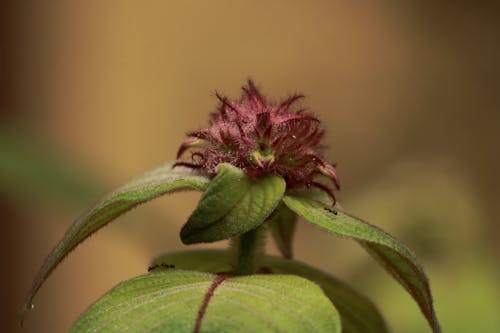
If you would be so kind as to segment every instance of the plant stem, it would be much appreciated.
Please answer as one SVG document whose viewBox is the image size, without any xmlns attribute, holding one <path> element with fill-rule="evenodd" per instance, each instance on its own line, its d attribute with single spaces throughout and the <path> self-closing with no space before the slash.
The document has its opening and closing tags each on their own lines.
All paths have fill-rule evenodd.
<svg viewBox="0 0 500 333">
<path fill-rule="evenodd" d="M 234 242 L 233 245 L 236 249 L 236 273 L 240 275 L 247 275 L 254 274 L 257 269 L 257 257 L 261 254 L 263 245 L 262 236 L 263 231 L 261 227 L 254 229 L 247 232 L 238 237 Z"/>
</svg>

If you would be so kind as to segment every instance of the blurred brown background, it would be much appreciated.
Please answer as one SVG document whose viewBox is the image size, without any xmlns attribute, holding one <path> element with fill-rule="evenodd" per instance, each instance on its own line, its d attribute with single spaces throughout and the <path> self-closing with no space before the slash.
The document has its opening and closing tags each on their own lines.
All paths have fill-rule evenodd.
<svg viewBox="0 0 500 333">
<path fill-rule="evenodd" d="M 216 106 L 215 89 L 236 99 L 247 77 L 252 77 L 266 94 L 276 100 L 299 90 L 307 95 L 306 106 L 323 120 L 328 130 L 328 160 L 336 162 L 343 188 L 339 198 L 346 209 L 390 231 L 415 250 L 431 279 L 437 311 L 445 332 L 500 332 L 499 212 L 500 74 L 500 10 L 490 2 L 423 1 L 415 2 L 391 1 L 112 1 L 3 1 L 0 9 L 1 39 L 0 98 L 0 192 L 2 273 L 0 277 L 2 307 L 1 332 L 66 332 L 80 312 L 119 281 L 144 273 L 151 258 L 166 251 L 184 248 L 177 233 L 196 203 L 197 194 L 184 193 L 162 198 L 124 216 L 82 245 L 54 272 L 35 299 L 36 309 L 28 314 L 24 329 L 18 327 L 19 310 L 32 280 L 43 259 L 80 212 L 107 191 L 165 161 L 172 160 L 185 132 L 206 125 L 207 115 Z M 296 242 L 296 257 L 343 278 L 373 298 L 381 308 L 394 332 L 427 332 L 425 322 L 409 296 L 354 243 L 324 234 L 302 223 Z"/>
</svg>

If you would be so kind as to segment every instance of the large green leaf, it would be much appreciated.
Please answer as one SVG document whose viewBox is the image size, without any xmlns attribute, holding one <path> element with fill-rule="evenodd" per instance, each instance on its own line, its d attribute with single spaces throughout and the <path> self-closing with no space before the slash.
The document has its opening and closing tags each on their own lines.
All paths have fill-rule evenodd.
<svg viewBox="0 0 500 333">
<path fill-rule="evenodd" d="M 358 218 L 341 211 L 340 209 L 327 206 L 303 196 L 286 195 L 283 200 L 287 206 L 312 224 L 333 233 L 355 239 L 389 271 L 415 299 L 434 332 L 440 332 L 440 326 L 434 310 L 432 297 L 428 280 L 422 268 L 411 251 L 405 246 L 384 231 Z"/>
<path fill-rule="evenodd" d="M 330 299 L 337 309 L 341 317 L 343 333 L 385 333 L 389 332 L 385 322 L 382 316 L 375 305 L 367 298 L 356 291 L 345 283 L 334 277 L 321 271 L 302 263 L 273 257 L 267 257 L 263 262 L 263 267 L 267 267 L 272 274 L 294 274 L 308 279 L 320 285 L 325 293 Z"/>
<path fill-rule="evenodd" d="M 181 231 L 181 239 L 186 244 L 205 242 L 211 242 L 226 239 L 240 235 L 259 226 L 274 210 L 281 200 L 286 186 L 285 181 L 280 176 L 267 175 L 254 180 L 250 179 L 243 171 L 229 164 L 221 164 L 218 175 L 212 181 L 203 195 L 197 207 Z"/>
<path fill-rule="evenodd" d="M 276 274 L 293 274 L 310 280 L 320 285 L 337 309 L 341 318 L 343 333 L 386 333 L 388 330 L 383 318 L 378 310 L 371 301 L 341 281 L 321 271 L 299 262 L 271 256 L 266 256 L 260 260 L 260 271 Z M 164 254 L 154 260 L 150 269 L 159 271 L 174 268 L 193 270 L 199 270 L 212 273 L 219 273 L 224 272 L 229 273 L 234 269 L 231 265 L 231 255 L 230 251 L 214 250 L 191 250 Z"/>
<path fill-rule="evenodd" d="M 78 218 L 75 222 L 67 231 L 61 240 L 48 256 L 35 279 L 24 308 L 23 313 L 32 306 L 32 301 L 35 294 L 52 271 L 71 250 L 92 234 L 119 216 L 140 204 L 159 196 L 170 192 L 189 189 L 196 189 L 202 191 L 206 188 L 210 180 L 206 177 L 185 167 L 177 167 L 172 170 L 172 164 L 167 164 L 141 176 L 106 196 L 90 209 Z"/>
<path fill-rule="evenodd" d="M 341 332 L 338 313 L 318 286 L 303 278 L 287 275 L 262 275 L 242 276 L 218 275 L 190 271 L 174 270 L 172 271 L 158 271 L 123 282 L 109 292 L 83 313 L 72 328 L 72 332 L 173 332 L 178 333 L 191 332 Z"/>
</svg>

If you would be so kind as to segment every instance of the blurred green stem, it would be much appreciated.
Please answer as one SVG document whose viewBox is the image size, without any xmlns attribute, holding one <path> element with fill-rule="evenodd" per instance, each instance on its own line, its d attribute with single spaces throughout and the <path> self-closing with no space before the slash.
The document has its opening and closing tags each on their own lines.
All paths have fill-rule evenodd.
<svg viewBox="0 0 500 333">
<path fill-rule="evenodd" d="M 249 231 L 243 234 L 233 241 L 233 246 L 236 250 L 236 273 L 240 275 L 247 275 L 254 274 L 257 269 L 257 262 L 258 256 L 262 254 L 263 247 L 263 243 L 261 239 L 263 231 L 262 227 L 260 227 Z"/>
</svg>

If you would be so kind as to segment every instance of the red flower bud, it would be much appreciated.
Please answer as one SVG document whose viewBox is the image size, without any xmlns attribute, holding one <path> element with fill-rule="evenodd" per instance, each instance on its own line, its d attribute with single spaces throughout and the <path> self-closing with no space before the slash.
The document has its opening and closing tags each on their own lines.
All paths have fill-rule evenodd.
<svg viewBox="0 0 500 333">
<path fill-rule="evenodd" d="M 323 175 L 331 179 L 335 188 L 339 190 L 339 183 L 334 166 L 325 161 L 321 153 L 321 143 L 324 133 L 317 118 L 303 110 L 293 111 L 292 106 L 303 95 L 294 95 L 277 105 L 268 103 L 250 79 L 247 86 L 243 87 L 244 93 L 240 101 L 230 101 L 226 97 L 216 94 L 220 104 L 215 112 L 210 115 L 210 127 L 189 133 L 187 138 L 181 145 L 178 151 L 178 159 L 188 149 L 196 149 L 191 155 L 191 161 L 179 161 L 175 164 L 204 170 L 211 176 L 217 175 L 217 166 L 221 163 L 229 163 L 244 170 L 250 177 L 255 178 L 268 173 L 283 176 L 289 188 L 304 187 L 317 187 L 327 192 L 335 199 L 332 189 L 321 183 L 315 181 L 316 176 Z"/>
</svg>

